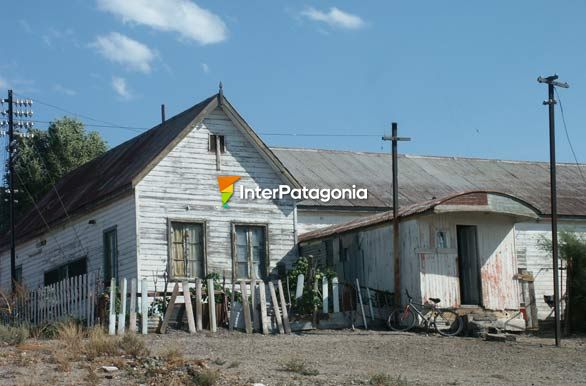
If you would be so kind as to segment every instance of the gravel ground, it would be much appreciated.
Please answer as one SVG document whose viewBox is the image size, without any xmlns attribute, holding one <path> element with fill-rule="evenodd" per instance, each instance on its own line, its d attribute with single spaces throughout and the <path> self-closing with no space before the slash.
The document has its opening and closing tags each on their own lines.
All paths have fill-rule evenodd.
<svg viewBox="0 0 586 386">
<path fill-rule="evenodd" d="M 487 384 L 546 385 L 586 384 L 586 337 L 578 337 L 566 340 L 561 348 L 554 347 L 552 338 L 518 336 L 516 342 L 490 342 L 475 338 L 451 338 L 413 333 L 397 333 L 382 331 L 314 331 L 301 334 L 264 336 L 257 334 L 252 335 L 220 329 L 217 334 L 201 333 L 191 336 L 185 332 L 173 331 L 165 335 L 150 335 L 143 338 L 153 357 L 159 357 L 173 349 L 183 353 L 184 359 L 206 363 L 206 367 L 220 372 L 219 385 L 249 385 L 255 383 L 270 385 L 331 385 L 370 384 L 374 376 L 387 381 L 384 385 L 446 384 L 453 385 Z M 19 348 L 8 347 L 0 348 L 0 384 L 129 384 L 152 383 L 148 380 L 135 378 L 119 358 L 105 358 L 93 363 L 82 359 L 77 363 L 72 361 L 70 370 L 59 370 L 51 356 L 59 349 L 60 341 L 29 341 Z M 118 371 L 108 375 L 98 369 L 104 364 L 114 364 L 122 368 Z M 296 366 L 295 372 L 284 370 Z M 160 378 L 155 384 L 166 384 Z"/>
</svg>

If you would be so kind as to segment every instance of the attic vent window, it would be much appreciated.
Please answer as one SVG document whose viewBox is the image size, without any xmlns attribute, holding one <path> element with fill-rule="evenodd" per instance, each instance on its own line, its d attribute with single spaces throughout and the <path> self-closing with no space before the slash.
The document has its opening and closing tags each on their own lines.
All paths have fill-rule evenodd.
<svg viewBox="0 0 586 386">
<path fill-rule="evenodd" d="M 219 144 L 220 153 L 224 153 L 225 151 L 225 143 L 224 136 L 222 135 L 218 135 L 210 134 L 209 139 L 209 151 L 215 153 L 217 152 L 218 146 Z"/>
</svg>

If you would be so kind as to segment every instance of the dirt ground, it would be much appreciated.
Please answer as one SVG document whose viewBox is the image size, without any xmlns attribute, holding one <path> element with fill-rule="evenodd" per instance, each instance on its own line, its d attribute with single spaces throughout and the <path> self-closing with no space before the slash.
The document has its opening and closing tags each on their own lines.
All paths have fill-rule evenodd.
<svg viewBox="0 0 586 386">
<path fill-rule="evenodd" d="M 167 367 L 160 359 L 171 351 L 180 352 L 184 361 L 191 361 L 218 373 L 217 385 L 250 385 L 257 383 L 268 385 L 356 385 L 364 384 L 395 385 L 422 385 L 435 384 L 458 385 L 482 384 L 551 385 L 586 384 L 586 337 L 576 337 L 563 341 L 562 348 L 556 348 L 551 338 L 518 336 L 516 342 L 490 342 L 475 338 L 452 338 L 416 333 L 398 333 L 383 331 L 334 331 L 326 330 L 287 335 L 263 336 L 259 334 L 249 335 L 220 329 L 217 334 L 201 333 L 194 335 L 179 331 L 172 331 L 165 335 L 152 334 L 142 338 L 150 352 L 149 359 L 138 362 L 131 359 L 107 357 L 92 361 L 82 357 L 77 361 L 71 359 L 65 369 L 54 357 L 61 347 L 58 340 L 29 340 L 20 346 L 0 348 L 0 385 L 95 384 L 167 384 L 164 373 L 151 378 L 135 375 L 148 366 Z M 119 369 L 109 373 L 101 369 L 101 365 L 116 365 Z"/>
</svg>

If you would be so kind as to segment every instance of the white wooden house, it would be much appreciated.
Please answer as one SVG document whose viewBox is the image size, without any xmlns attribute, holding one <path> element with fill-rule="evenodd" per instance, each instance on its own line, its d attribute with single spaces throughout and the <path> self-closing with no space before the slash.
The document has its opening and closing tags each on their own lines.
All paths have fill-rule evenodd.
<svg viewBox="0 0 586 386">
<path fill-rule="evenodd" d="M 297 257 L 296 240 L 295 203 L 291 199 L 275 200 L 240 200 L 235 193 L 227 207 L 223 207 L 217 176 L 240 176 L 236 184 L 244 184 L 248 187 L 274 188 L 280 184 L 296 185 L 296 181 L 220 92 L 146 132 L 112 149 L 103 155 L 66 175 L 38 204 L 38 210 L 34 209 L 18 222 L 16 230 L 17 242 L 16 264 L 18 279 L 29 289 L 82 273 L 100 271 L 106 284 L 111 277 L 129 277 L 148 278 L 152 290 L 157 280 L 159 291 L 163 289 L 163 275 L 167 271 L 170 280 L 202 278 L 212 272 L 231 280 L 233 271 L 236 279 L 259 277 L 265 278 L 277 269 L 277 263 L 290 263 Z M 0 286 L 10 288 L 10 262 L 8 245 L 4 239 L 0 262 Z"/>
</svg>

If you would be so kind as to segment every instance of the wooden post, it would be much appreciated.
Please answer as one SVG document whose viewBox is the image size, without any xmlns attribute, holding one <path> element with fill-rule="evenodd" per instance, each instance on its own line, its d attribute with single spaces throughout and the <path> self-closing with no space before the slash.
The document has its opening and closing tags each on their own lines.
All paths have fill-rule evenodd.
<svg viewBox="0 0 586 386">
<path fill-rule="evenodd" d="M 284 329 L 287 334 L 291 334 L 291 330 L 288 315 L 287 306 L 284 292 L 281 280 L 278 280 L 277 282 L 279 293 L 280 300 L 281 304 L 281 309 L 283 317 L 283 319 Z"/>
<path fill-rule="evenodd" d="M 329 308 L 329 304 L 328 281 L 326 277 L 323 277 L 322 282 L 322 300 L 323 298 L 322 307 L 322 312 L 327 315 Z"/>
<path fill-rule="evenodd" d="M 248 299 L 247 285 L 245 281 L 241 279 L 240 284 L 242 299 L 242 305 L 243 309 L 245 326 L 245 330 L 247 334 L 252 334 L 252 326 L 250 310 Z"/>
<path fill-rule="evenodd" d="M 371 316 L 371 320 L 374 321 L 374 314 L 373 309 L 372 300 L 369 288 L 367 287 L 366 287 L 368 299 L 370 315 Z"/>
<path fill-rule="evenodd" d="M 281 315 L 280 312 L 276 294 L 275 292 L 274 285 L 270 280 L 268 284 L 269 286 L 269 290 L 272 304 L 276 319 L 278 328 L 280 334 L 284 334 L 284 332 Z"/>
<path fill-rule="evenodd" d="M 173 312 L 173 310 L 179 291 L 179 284 L 175 283 L 171 298 L 167 306 L 163 321 L 160 327 L 159 331 L 162 335 L 163 334 L 165 333 L 170 319 Z"/>
<path fill-rule="evenodd" d="M 116 323 L 115 307 L 116 297 L 115 286 L 116 288 L 115 279 L 113 278 L 112 277 L 110 285 L 109 310 L 109 335 L 115 335 Z"/>
<path fill-rule="evenodd" d="M 141 332 L 144 336 L 148 334 L 148 298 L 147 281 L 144 277 L 141 282 Z"/>
<path fill-rule="evenodd" d="M 339 312 L 339 288 L 338 279 L 339 278 L 335 277 L 332 280 L 332 292 L 333 300 L 332 298 L 333 304 L 333 312 L 335 313 Z"/>
<path fill-rule="evenodd" d="M 252 313 L 253 327 L 253 331 L 259 331 L 260 328 L 258 306 L 258 302 L 256 296 L 256 279 L 252 279 L 251 282 L 251 297 Z"/>
<path fill-rule="evenodd" d="M 358 299 L 360 303 L 361 310 L 364 326 L 366 330 L 367 328 L 367 322 L 364 310 L 364 306 L 363 305 L 361 291 L 358 278 L 356 278 L 356 287 L 358 294 Z"/>
<path fill-rule="evenodd" d="M 118 335 L 123 335 L 125 332 L 125 316 L 126 312 L 127 282 L 127 278 L 123 278 L 119 281 L 121 282 L 120 295 L 120 313 L 118 316 Z"/>
<path fill-rule="evenodd" d="M 266 293 L 265 284 L 262 280 L 259 283 L 259 288 L 260 308 L 261 318 L 262 332 L 265 336 L 269 333 L 268 326 L 267 309 L 266 304 Z"/>
<path fill-rule="evenodd" d="M 201 279 L 197 279 L 196 282 L 196 330 L 201 332 L 203 330 L 202 315 L 203 310 L 202 303 L 202 284 Z"/>
<path fill-rule="evenodd" d="M 136 333 L 137 329 L 137 325 L 136 302 L 137 282 L 136 278 L 132 278 L 131 281 L 130 297 L 129 316 L 129 331 L 132 333 Z"/>
<path fill-rule="evenodd" d="M 190 294 L 188 281 L 184 280 L 182 283 L 184 299 L 187 316 L 189 331 L 192 334 L 196 332 L 194 317 Z"/>
<path fill-rule="evenodd" d="M 208 298 L 209 308 L 210 328 L 211 332 L 215 333 L 217 331 L 215 305 L 215 295 L 214 280 L 210 278 L 209 280 L 208 278 Z"/>
<path fill-rule="evenodd" d="M 304 275 L 302 274 L 300 274 L 297 279 L 297 284 L 295 296 L 295 299 L 297 299 L 301 298 L 303 293 L 304 279 Z"/>
</svg>

